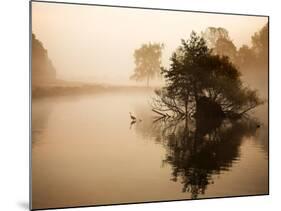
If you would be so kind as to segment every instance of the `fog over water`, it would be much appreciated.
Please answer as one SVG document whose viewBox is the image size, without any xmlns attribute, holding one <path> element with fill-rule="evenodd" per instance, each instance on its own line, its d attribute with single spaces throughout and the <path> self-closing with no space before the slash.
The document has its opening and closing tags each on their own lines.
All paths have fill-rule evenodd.
<svg viewBox="0 0 281 211">
<path fill-rule="evenodd" d="M 267 175 L 268 169 L 267 156 L 268 150 L 267 139 L 268 131 L 266 106 L 262 106 L 255 115 L 262 121 L 260 130 L 239 124 L 228 132 L 217 132 L 221 138 L 228 137 L 217 145 L 205 146 L 199 161 L 187 152 L 193 152 L 191 146 L 185 146 L 184 143 L 191 143 L 180 138 L 181 131 L 175 134 L 179 136 L 173 140 L 168 139 L 173 136 L 173 132 L 168 132 L 167 137 L 162 135 L 163 131 L 154 123 L 152 118 L 153 114 L 148 103 L 149 96 L 153 96 L 151 91 L 139 91 L 137 92 L 111 92 L 103 94 L 78 96 L 37 99 L 33 101 L 33 138 L 32 149 L 33 207 L 38 208 L 125 203 L 179 199 L 189 199 L 196 198 L 259 194 L 267 193 L 268 182 Z M 138 118 L 142 118 L 142 122 L 132 123 L 128 117 L 128 111 L 133 112 Z M 183 144 L 175 148 L 174 143 Z M 198 141 L 198 151 L 202 147 Z M 118 109 L 112 109 L 113 104 Z M 193 168 L 198 170 L 192 173 Z"/>
<path fill-rule="evenodd" d="M 268 194 L 268 47 L 268 17 L 262 17 L 135 9 L 32 2 L 32 180 L 32 208 L 37 209 L 172 200 Z M 209 26 L 218 32 L 225 29 L 228 33 L 217 47 L 217 54 L 213 53 L 201 38 L 196 41 L 196 35 L 190 33 L 194 30 L 200 37 Z M 166 81 L 162 79 L 145 80 L 151 76 L 141 68 L 137 69 L 139 64 L 147 63 L 145 67 L 158 66 L 149 70 L 159 75 L 159 59 L 165 68 L 170 69 L 166 73 Z M 170 61 L 172 55 L 181 44 L 181 39 L 186 39 L 190 49 L 186 50 L 187 59 L 182 62 L 181 54 Z M 157 96 L 162 97 L 158 109 L 153 106 Z M 192 51 L 191 40 L 200 46 L 197 50 Z M 132 81 L 145 72 L 141 81 Z M 203 60 L 196 59 L 201 52 Z"/>
</svg>

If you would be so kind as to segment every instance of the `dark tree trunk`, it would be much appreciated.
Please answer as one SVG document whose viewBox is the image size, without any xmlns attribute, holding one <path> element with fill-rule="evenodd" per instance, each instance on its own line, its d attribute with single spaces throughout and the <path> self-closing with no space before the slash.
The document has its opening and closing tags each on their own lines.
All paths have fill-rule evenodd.
<svg viewBox="0 0 281 211">
<path fill-rule="evenodd" d="M 198 100 L 199 100 L 197 90 L 197 86 L 196 82 L 193 82 L 194 95 L 195 101 L 195 108 L 197 108 Z"/>
<path fill-rule="evenodd" d="M 206 97 L 200 97 L 198 100 L 198 104 L 197 104 L 195 117 L 196 119 L 196 125 L 197 131 L 200 136 L 203 136 L 211 131 L 215 128 L 219 127 L 225 115 L 220 105 L 214 101 L 210 98 Z"/>
<path fill-rule="evenodd" d="M 187 120 L 188 116 L 188 95 L 187 98 L 185 101 L 185 117 Z"/>
<path fill-rule="evenodd" d="M 206 118 L 210 119 L 217 118 L 221 118 L 225 116 L 225 115 L 220 105 L 214 101 L 210 98 L 206 97 L 200 97 L 196 105 L 196 118 L 202 119 L 206 119 Z"/>
</svg>

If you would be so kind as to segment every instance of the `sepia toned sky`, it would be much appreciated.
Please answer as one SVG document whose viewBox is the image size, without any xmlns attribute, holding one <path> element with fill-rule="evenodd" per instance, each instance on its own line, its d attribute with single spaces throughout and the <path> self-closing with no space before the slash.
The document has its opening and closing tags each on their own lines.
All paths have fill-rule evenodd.
<svg viewBox="0 0 281 211">
<path fill-rule="evenodd" d="M 121 83 L 132 84 L 129 78 L 132 75 L 134 67 L 134 59 L 133 54 L 135 49 L 140 47 L 143 43 L 152 42 L 160 42 L 165 44 L 165 48 L 163 54 L 163 65 L 167 66 L 172 52 L 180 45 L 180 40 L 183 38 L 187 39 L 193 30 L 199 33 L 210 26 L 217 27 L 223 27 L 227 29 L 234 43 L 238 48 L 244 44 L 251 45 L 251 37 L 254 33 L 262 28 L 267 22 L 267 18 L 263 17 L 228 15 L 199 13 L 151 10 L 78 5 L 32 2 L 32 31 L 48 51 L 49 56 L 53 63 L 57 71 L 57 77 L 61 79 L 79 81 L 119 84 Z"/>
</svg>

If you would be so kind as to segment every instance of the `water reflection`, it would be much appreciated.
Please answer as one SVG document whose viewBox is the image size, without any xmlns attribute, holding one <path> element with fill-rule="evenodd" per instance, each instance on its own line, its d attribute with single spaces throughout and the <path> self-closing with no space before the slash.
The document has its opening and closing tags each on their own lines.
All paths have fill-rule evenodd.
<svg viewBox="0 0 281 211">
<path fill-rule="evenodd" d="M 133 120 L 132 122 L 131 120 L 130 127 L 129 129 L 133 128 L 131 127 L 137 122 Z"/>
<path fill-rule="evenodd" d="M 205 120 L 201 123 L 180 121 L 158 121 L 154 122 L 153 113 L 148 103 L 149 92 L 115 92 L 75 97 L 63 97 L 38 99 L 32 102 L 32 128 L 33 132 L 32 159 L 32 203 L 34 208 L 90 205 L 168 200 L 175 199 L 187 199 L 199 197 L 214 197 L 262 194 L 268 193 L 268 160 L 266 150 L 262 148 L 268 142 L 267 135 L 267 107 L 261 107 L 260 112 L 255 115 L 262 123 L 260 128 L 256 128 L 255 121 L 246 119 L 234 122 L 219 121 L 215 127 L 213 120 L 207 125 Z M 137 122 L 132 122 L 128 112 L 137 117 Z M 119 109 L 111 109 L 113 104 Z"/>
<path fill-rule="evenodd" d="M 34 147 L 41 142 L 42 138 L 43 140 L 45 130 L 46 130 L 50 113 L 51 113 L 52 105 L 49 103 L 44 102 L 36 100 L 33 100 L 32 105 L 32 147 Z"/>
<path fill-rule="evenodd" d="M 162 144 L 166 150 L 166 155 L 162 165 L 169 165 L 172 167 L 171 180 L 182 184 L 182 192 L 190 192 L 191 198 L 196 199 L 200 195 L 204 195 L 208 185 L 214 183 L 213 177 L 220 174 L 223 171 L 228 171 L 236 160 L 239 160 L 240 154 L 239 148 L 243 139 L 255 136 L 257 131 L 260 127 L 260 123 L 253 119 L 242 119 L 234 121 L 218 119 L 207 119 L 199 121 L 171 120 L 164 121 L 152 120 L 147 117 L 143 124 L 136 126 L 136 130 L 144 136 L 149 136 L 154 137 L 155 141 Z"/>
</svg>

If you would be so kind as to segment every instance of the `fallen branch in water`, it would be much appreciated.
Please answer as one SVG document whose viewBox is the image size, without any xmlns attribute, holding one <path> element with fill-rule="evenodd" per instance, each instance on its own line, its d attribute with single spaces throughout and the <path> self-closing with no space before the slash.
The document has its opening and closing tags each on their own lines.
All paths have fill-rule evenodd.
<svg viewBox="0 0 281 211">
<path fill-rule="evenodd" d="M 161 112 L 156 110 L 157 109 L 152 109 L 152 111 L 162 116 L 167 116 L 167 115 Z"/>
</svg>

